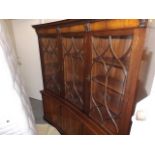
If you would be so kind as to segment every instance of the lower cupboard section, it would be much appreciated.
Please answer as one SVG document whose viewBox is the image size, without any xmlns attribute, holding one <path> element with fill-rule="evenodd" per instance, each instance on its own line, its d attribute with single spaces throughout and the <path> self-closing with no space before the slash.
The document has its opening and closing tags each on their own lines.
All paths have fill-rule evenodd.
<svg viewBox="0 0 155 155">
<path fill-rule="evenodd" d="M 61 134 L 74 135 L 93 135 L 97 134 L 102 135 L 108 134 L 105 131 L 94 122 L 85 114 L 77 109 L 76 109 L 71 105 L 69 103 L 63 102 L 63 100 L 58 99 L 50 94 L 44 92 L 42 93 L 43 99 L 44 117 L 44 119 L 57 128 Z"/>
</svg>

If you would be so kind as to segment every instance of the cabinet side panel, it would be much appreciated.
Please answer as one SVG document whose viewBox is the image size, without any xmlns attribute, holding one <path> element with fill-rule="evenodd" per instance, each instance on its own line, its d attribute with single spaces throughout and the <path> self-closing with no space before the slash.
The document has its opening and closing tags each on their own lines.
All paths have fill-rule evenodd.
<svg viewBox="0 0 155 155">
<path fill-rule="evenodd" d="M 138 80 L 138 75 L 140 70 L 140 66 L 144 49 L 145 32 L 146 30 L 142 28 L 140 29 L 135 29 L 134 32 L 133 45 L 132 50 L 131 57 L 129 65 L 129 70 L 127 82 L 127 86 L 125 91 L 125 95 L 124 102 L 121 115 L 120 117 L 121 117 L 120 125 L 121 127 L 120 134 L 129 134 L 131 123 L 131 118 L 133 114 L 135 106 L 135 101 L 136 91 Z"/>
</svg>

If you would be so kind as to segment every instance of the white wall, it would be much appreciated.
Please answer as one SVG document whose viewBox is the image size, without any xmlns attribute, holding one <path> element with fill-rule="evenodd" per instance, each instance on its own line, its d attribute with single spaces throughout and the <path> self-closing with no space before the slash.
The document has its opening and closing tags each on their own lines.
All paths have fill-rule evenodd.
<svg viewBox="0 0 155 155">
<path fill-rule="evenodd" d="M 37 36 L 34 29 L 33 30 L 32 25 L 34 25 L 42 23 L 56 21 L 56 19 L 54 20 L 50 19 L 46 19 L 42 20 L 37 19 L 35 20 L 11 20 L 12 27 L 14 35 L 15 42 L 17 54 L 20 62 L 21 63 L 20 67 L 21 71 L 28 95 L 33 98 L 37 99 L 41 99 L 40 90 L 44 89 L 43 88 L 42 77 L 41 68 L 39 51 L 38 40 Z"/>
<path fill-rule="evenodd" d="M 39 58 L 39 51 L 37 41 L 37 37 L 33 28 L 32 27 L 33 24 L 38 24 L 39 22 L 39 20 L 12 20 L 12 26 L 15 39 L 16 48 L 18 57 L 21 63 L 20 68 L 21 68 L 21 72 L 23 76 L 23 78 L 26 88 L 27 92 L 29 96 L 37 99 L 41 99 L 41 97 L 39 91 L 40 90 L 41 90 L 43 86 L 42 83 L 41 70 Z"/>
</svg>

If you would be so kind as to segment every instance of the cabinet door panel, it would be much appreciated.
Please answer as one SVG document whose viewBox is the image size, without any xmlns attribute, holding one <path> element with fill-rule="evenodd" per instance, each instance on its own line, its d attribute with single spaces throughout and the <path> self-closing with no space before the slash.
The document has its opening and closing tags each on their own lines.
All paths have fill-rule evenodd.
<svg viewBox="0 0 155 155">
<path fill-rule="evenodd" d="M 76 114 L 68 108 L 65 106 L 63 106 L 62 111 L 62 129 L 63 129 L 65 134 L 73 135 L 77 135 L 81 134 L 82 126 L 82 124 L 80 120 Z"/>
<path fill-rule="evenodd" d="M 115 33 L 114 37 L 112 34 L 106 35 L 95 35 L 95 33 L 94 33 L 91 38 L 92 44 L 92 57 L 91 80 L 91 96 L 90 111 L 89 113 L 90 117 L 98 123 L 110 133 L 113 134 L 118 134 L 119 132 L 119 121 L 123 103 L 126 86 L 127 79 L 128 73 L 128 69 L 129 65 L 132 46 L 132 42 L 133 38 L 132 34 L 128 34 L 122 35 L 117 34 Z"/>
<path fill-rule="evenodd" d="M 59 37 L 55 36 L 56 37 L 40 37 L 39 41 L 40 41 L 41 52 L 43 64 L 43 69 L 44 85 L 45 89 L 47 89 L 51 91 L 57 95 L 61 95 L 61 94 L 63 90 L 62 77 L 63 73 L 62 68 L 62 52 L 60 49 L 59 41 Z"/>
<path fill-rule="evenodd" d="M 53 97 L 47 96 L 48 95 L 43 95 L 43 99 L 44 115 L 45 119 L 46 119 L 51 123 L 55 125 L 57 126 L 55 127 L 61 128 L 61 105 L 59 101 Z"/>
<path fill-rule="evenodd" d="M 75 105 L 76 106 L 81 109 L 83 109 L 84 103 L 84 81 L 85 63 L 85 56 L 84 58 L 85 52 L 85 38 L 84 34 L 76 36 L 77 35 L 68 35 L 70 36 L 64 35 L 62 37 L 63 52 L 64 64 L 64 74 L 65 92 L 65 97 L 70 103 Z"/>
<path fill-rule="evenodd" d="M 89 128 L 83 124 L 82 133 L 82 135 L 94 135 L 94 132 Z"/>
</svg>

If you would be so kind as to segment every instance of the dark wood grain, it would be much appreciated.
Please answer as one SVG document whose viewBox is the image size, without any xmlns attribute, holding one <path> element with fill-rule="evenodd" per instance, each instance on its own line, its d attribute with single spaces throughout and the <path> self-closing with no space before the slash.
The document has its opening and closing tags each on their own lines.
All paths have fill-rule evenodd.
<svg viewBox="0 0 155 155">
<path fill-rule="evenodd" d="M 75 134 L 79 135 L 96 134 L 100 135 L 113 134 L 129 134 L 131 124 L 131 120 L 136 104 L 135 99 L 137 87 L 137 84 L 141 61 L 144 50 L 144 43 L 147 20 L 131 19 L 112 19 L 108 20 L 90 19 L 83 19 L 77 20 L 71 19 L 73 20 L 66 20 L 45 24 L 32 26 L 34 27 L 38 35 L 42 70 L 44 86 L 44 90 L 42 92 L 44 108 L 44 117 L 48 122 L 52 124 L 63 134 Z M 58 40 L 58 48 L 54 57 L 46 54 L 49 49 L 46 49 L 47 42 L 43 43 L 41 42 L 42 38 L 54 39 Z M 52 86 L 56 82 L 60 87 L 60 93 Z M 47 79 L 52 76 L 55 74 L 56 79 L 51 79 L 50 83 L 47 84 Z M 59 72 L 54 72 L 58 67 L 60 66 Z M 83 41 L 83 45 L 81 49 L 81 38 Z M 68 49 L 64 49 L 64 41 L 65 45 Z M 58 60 L 58 65 L 54 62 Z M 51 85 L 52 89 L 49 89 Z"/>
<path fill-rule="evenodd" d="M 133 45 L 130 62 L 129 67 L 129 71 L 127 83 L 125 94 L 124 103 L 122 111 L 122 113 L 121 117 L 123 117 L 123 119 L 121 119 L 121 129 L 120 134 L 126 134 L 130 132 L 130 128 L 132 123 L 131 120 L 131 118 L 133 114 L 135 108 L 136 90 L 138 82 L 138 77 L 140 69 L 141 59 L 142 61 L 142 56 L 144 52 L 144 46 L 145 34 L 146 30 L 142 28 L 140 29 L 135 29 L 134 32 L 134 36 Z"/>
</svg>

